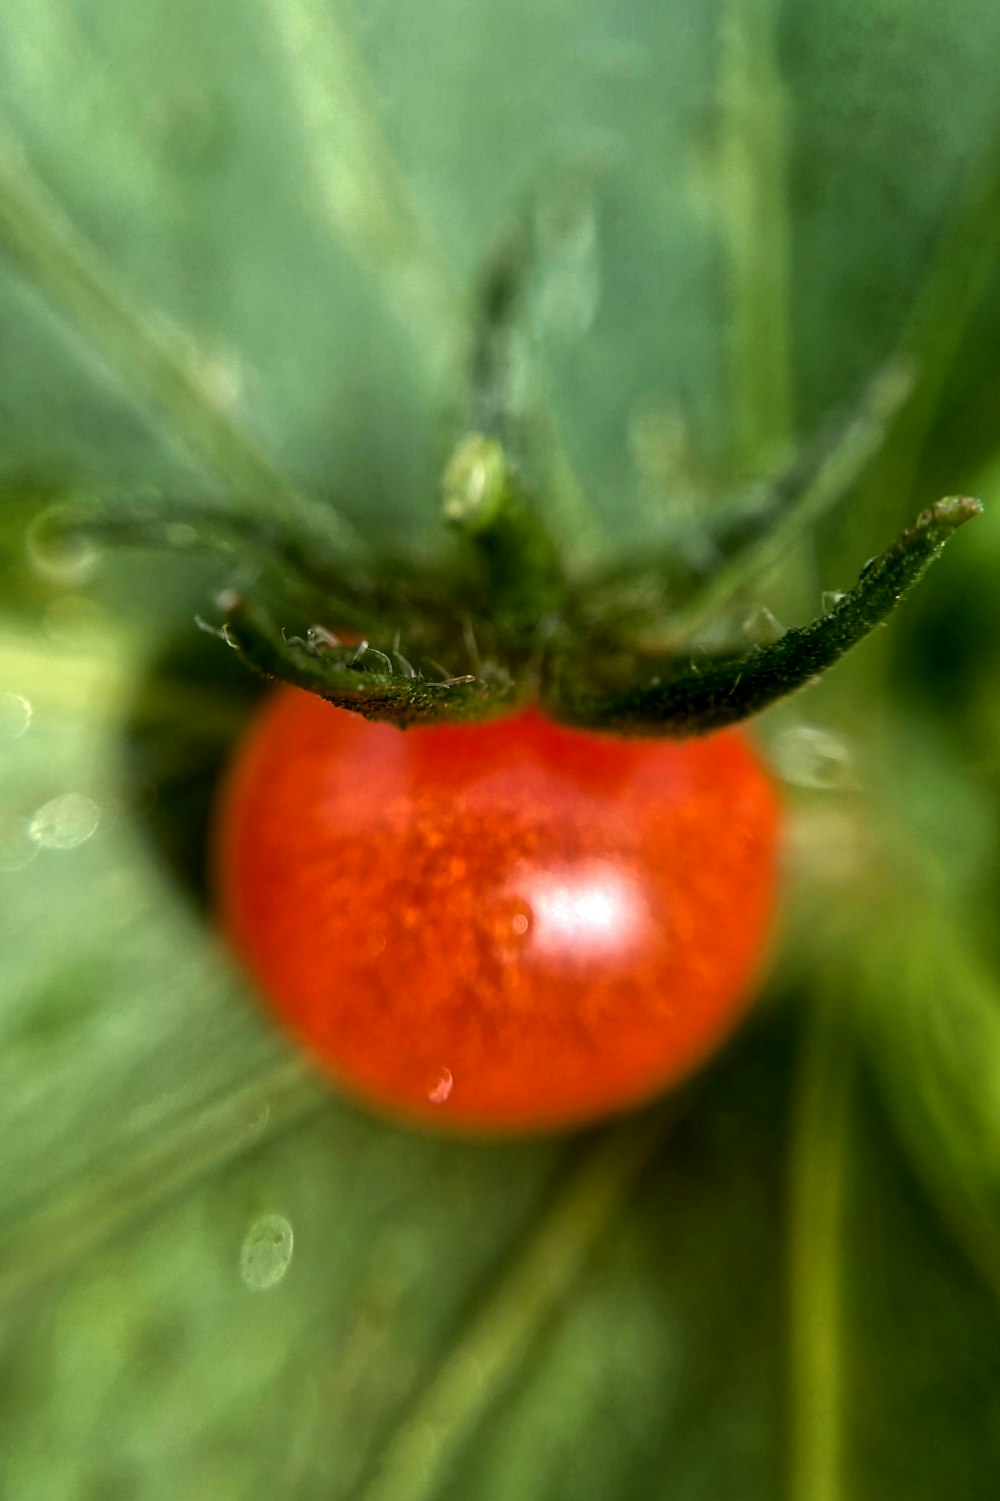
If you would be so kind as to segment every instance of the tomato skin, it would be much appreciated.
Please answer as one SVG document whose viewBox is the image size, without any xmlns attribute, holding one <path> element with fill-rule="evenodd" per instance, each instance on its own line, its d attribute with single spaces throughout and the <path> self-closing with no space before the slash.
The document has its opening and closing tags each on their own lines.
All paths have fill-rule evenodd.
<svg viewBox="0 0 1000 1501">
<path fill-rule="evenodd" d="M 777 793 L 745 734 L 737 730 L 689 741 L 625 739 L 557 726 L 533 708 L 485 724 L 399 730 L 332 707 L 311 694 L 283 687 L 270 699 L 237 755 L 221 805 L 215 850 L 222 927 L 281 1022 L 349 1089 L 389 1113 L 447 1129 L 494 1134 L 576 1125 L 636 1104 L 687 1073 L 725 1038 L 745 1010 L 773 917 L 779 818 Z"/>
</svg>

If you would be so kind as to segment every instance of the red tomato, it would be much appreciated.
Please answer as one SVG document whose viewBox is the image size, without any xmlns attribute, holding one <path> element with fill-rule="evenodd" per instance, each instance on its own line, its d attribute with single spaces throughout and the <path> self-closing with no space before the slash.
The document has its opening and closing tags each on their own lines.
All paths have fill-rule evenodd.
<svg viewBox="0 0 1000 1501">
<path fill-rule="evenodd" d="M 497 1133 L 581 1123 L 639 1102 L 685 1074 L 722 1041 L 745 1008 L 772 919 L 779 810 L 775 789 L 742 731 L 681 742 L 622 738 L 557 726 L 533 708 L 484 724 L 398 730 L 337 709 L 297 689 L 280 689 L 270 700 L 237 757 L 223 801 L 216 853 L 223 926 L 276 1014 L 318 1060 L 353 1091 L 391 1113 L 463 1130 Z"/>
</svg>

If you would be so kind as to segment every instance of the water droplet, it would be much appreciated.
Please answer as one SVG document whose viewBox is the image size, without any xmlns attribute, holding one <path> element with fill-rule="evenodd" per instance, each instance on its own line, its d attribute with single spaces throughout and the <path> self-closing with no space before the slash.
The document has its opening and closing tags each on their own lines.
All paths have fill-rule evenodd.
<svg viewBox="0 0 1000 1501">
<path fill-rule="evenodd" d="M 531 905 L 519 890 L 499 895 L 490 906 L 488 920 L 494 955 L 503 964 L 515 963 L 521 957 L 534 926 L 534 916 Z"/>
<path fill-rule="evenodd" d="M 444 1104 L 451 1095 L 454 1085 L 454 1080 L 451 1070 L 446 1067 L 442 1067 L 435 1082 L 428 1091 L 428 1100 L 433 1104 L 437 1105 Z"/>
<path fill-rule="evenodd" d="M 852 750 L 845 740 L 833 733 L 815 725 L 800 724 L 787 727 L 778 733 L 773 742 L 772 749 L 779 773 L 789 784 L 810 790 L 831 791 L 849 791 L 857 786 Z"/>
<path fill-rule="evenodd" d="M 2 692 L 0 696 L 0 741 L 11 742 L 18 739 L 26 733 L 31 723 L 33 712 L 31 703 L 21 695 L 11 692 Z"/>
<path fill-rule="evenodd" d="M 27 822 L 19 818 L 7 816 L 0 818 L 0 872 L 9 873 L 22 870 L 34 859 L 38 852 L 38 846 L 31 840 Z"/>
<path fill-rule="evenodd" d="M 93 541 L 71 528 L 76 515 L 67 507 L 53 507 L 39 515 L 27 530 L 25 541 L 27 555 L 36 572 L 53 582 L 64 584 L 78 584 L 90 578 L 96 570 L 100 554 Z"/>
<path fill-rule="evenodd" d="M 266 1290 L 278 1284 L 287 1272 L 292 1256 L 294 1240 L 292 1226 L 284 1216 L 277 1214 L 268 1214 L 255 1221 L 249 1229 L 240 1252 L 240 1276 L 246 1287 L 256 1291 Z"/>
<path fill-rule="evenodd" d="M 711 664 L 711 659 L 706 648 L 701 645 L 696 645 L 691 652 L 688 663 L 688 669 L 692 675 L 698 676 Z"/>
<path fill-rule="evenodd" d="M 786 628 L 768 607 L 758 604 L 743 621 L 742 628 L 747 637 L 757 645 L 770 644 L 782 638 L 786 633 Z"/>
<path fill-rule="evenodd" d="M 53 850 L 72 850 L 83 844 L 96 832 L 100 819 L 100 809 L 96 803 L 79 793 L 71 792 L 52 799 L 37 810 L 31 819 L 28 827 L 29 837 L 40 847 Z"/>
</svg>

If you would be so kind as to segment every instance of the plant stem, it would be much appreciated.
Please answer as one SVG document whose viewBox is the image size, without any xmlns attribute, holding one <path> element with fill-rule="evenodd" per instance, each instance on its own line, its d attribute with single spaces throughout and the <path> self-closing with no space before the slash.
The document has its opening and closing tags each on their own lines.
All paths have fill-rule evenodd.
<svg viewBox="0 0 1000 1501">
<path fill-rule="evenodd" d="M 824 994 L 809 1022 L 801 1059 L 793 1127 L 790 1169 L 790 1320 L 791 1468 L 790 1501 L 840 1501 L 843 1496 L 842 1453 L 843 1372 L 841 1338 L 843 1285 L 841 1259 L 852 1065 L 848 1040 L 833 997 Z"/>
</svg>

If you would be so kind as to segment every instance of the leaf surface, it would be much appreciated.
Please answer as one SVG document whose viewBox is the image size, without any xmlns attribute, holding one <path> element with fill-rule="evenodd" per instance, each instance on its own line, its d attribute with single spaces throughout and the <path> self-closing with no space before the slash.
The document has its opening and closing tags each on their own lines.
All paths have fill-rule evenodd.
<svg viewBox="0 0 1000 1501">
<path fill-rule="evenodd" d="M 381 1500 L 921 1501 L 997 1494 L 1000 1322 L 996 1252 L 996 897 L 997 704 L 993 496 L 997 494 L 997 7 L 987 0 L 599 5 L 592 0 L 332 4 L 303 0 L 114 5 L 105 0 L 8 0 L 0 12 L 0 1429 L 4 1501 L 278 1497 Z M 820 768 L 795 762 L 792 872 L 782 958 L 756 1018 L 694 1085 L 635 1119 L 577 1138 L 494 1145 L 436 1141 L 368 1117 L 316 1079 L 266 1021 L 212 930 L 204 865 L 213 780 L 255 699 L 222 648 L 192 624 L 233 572 L 184 559 L 51 553 L 36 526 L 47 507 L 106 490 L 242 498 L 273 519 L 318 496 L 345 548 L 357 535 L 417 555 L 437 539 L 440 472 L 463 423 L 469 307 L 480 266 L 526 203 L 538 223 L 522 391 L 550 456 L 548 503 L 563 546 L 609 565 L 672 537 L 735 486 L 765 476 L 902 348 L 922 372 L 870 484 L 747 600 L 804 619 L 878 541 L 943 493 L 984 493 L 983 551 L 940 567 L 925 600 L 811 698 L 764 723 L 776 762 L 817 727 L 848 748 L 858 787 L 825 793 Z M 916 930 L 941 935 L 926 962 L 895 963 Z"/>
</svg>

